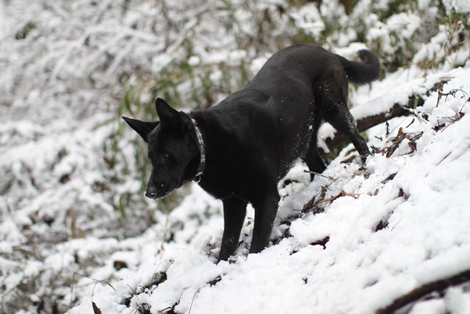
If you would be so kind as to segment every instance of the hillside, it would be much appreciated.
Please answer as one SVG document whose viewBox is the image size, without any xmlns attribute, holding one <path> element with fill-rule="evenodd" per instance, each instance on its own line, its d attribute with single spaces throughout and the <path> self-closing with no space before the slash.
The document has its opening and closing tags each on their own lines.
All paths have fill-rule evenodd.
<svg viewBox="0 0 470 314">
<path fill-rule="evenodd" d="M 392 313 L 404 305 L 400 313 L 470 313 L 470 62 L 469 5 L 464 1 L 413 1 L 395 6 L 385 1 L 359 1 L 353 8 L 345 10 L 342 2 L 306 3 L 295 1 L 238 2 L 214 1 L 106 1 L 40 2 L 24 0 L 0 3 L 0 111 L 3 121 L 0 131 L 0 292 L 0 313 L 145 313 Z M 247 255 L 253 223 L 252 209 L 244 225 L 239 249 L 231 261 L 215 264 L 222 235 L 223 219 L 220 202 L 211 198 L 194 183 L 157 202 L 145 199 L 142 192 L 149 172 L 143 144 L 118 118 L 123 114 L 146 119 L 154 119 L 152 99 L 160 95 L 183 110 L 208 108 L 245 84 L 274 51 L 295 42 L 314 42 L 352 59 L 357 50 L 367 47 L 378 55 L 382 64 L 382 80 L 357 88 L 350 86 L 352 112 L 357 119 L 382 113 L 395 105 L 406 106 L 413 100 L 407 116 L 396 117 L 365 132 L 374 153 L 362 167 L 351 144 L 333 157 L 325 172 L 310 183 L 303 164 L 297 164 L 279 186 L 282 198 L 270 247 L 257 255 Z M 319 143 L 328 150 L 323 142 L 335 132 L 329 125 L 322 126 Z"/>
<path fill-rule="evenodd" d="M 470 88 L 469 70 L 460 70 L 445 75 L 453 78 L 443 87 L 445 92 L 455 90 L 455 96 L 438 99 L 438 92 L 431 93 L 422 107 L 416 110 L 416 116 L 391 120 L 387 136 L 387 128 L 381 125 L 368 132 L 370 145 L 380 150 L 361 168 L 358 160 L 344 163 L 353 149 L 348 145 L 321 176 L 308 185 L 301 164 L 289 175 L 301 183 L 290 184 L 281 190 L 287 195 L 280 204 L 279 218 L 273 234 L 273 245 L 258 255 L 246 255 L 252 226 L 250 218 L 243 232 L 243 243 L 232 261 L 215 264 L 217 252 L 221 239 L 222 218 L 218 215 L 220 205 L 195 186 L 181 204 L 170 213 L 164 226 L 158 225 L 140 237 L 124 241 L 103 267 L 97 269 L 89 276 L 95 280 L 112 280 L 111 287 L 104 283 L 93 283 L 94 291 L 82 300 L 82 304 L 70 313 L 83 313 L 93 303 L 106 312 L 132 313 L 138 308 L 142 313 L 151 308 L 153 313 L 244 313 L 250 312 L 263 313 L 373 313 L 413 290 L 434 282 L 460 275 L 467 284 L 433 289 L 426 299 L 414 305 L 411 313 L 465 313 L 470 310 L 470 295 L 467 288 L 470 275 L 469 189 L 470 185 L 470 107 L 468 96 L 463 90 Z M 390 93 L 402 94 L 409 90 L 426 90 L 427 83 L 421 79 L 392 89 L 380 101 L 386 101 Z M 162 234 L 176 230 L 172 242 L 161 242 Z M 122 298 L 132 296 L 130 308 L 120 305 Z M 126 264 L 129 269 L 114 270 L 118 261 Z M 396 84 L 395 80 L 385 80 L 377 85 Z M 87 240 L 80 245 L 86 247 L 97 240 Z M 198 224 L 209 212 L 211 219 Z M 364 105 L 373 105 L 378 100 L 374 99 Z M 313 198 L 312 206 L 303 207 Z"/>
</svg>

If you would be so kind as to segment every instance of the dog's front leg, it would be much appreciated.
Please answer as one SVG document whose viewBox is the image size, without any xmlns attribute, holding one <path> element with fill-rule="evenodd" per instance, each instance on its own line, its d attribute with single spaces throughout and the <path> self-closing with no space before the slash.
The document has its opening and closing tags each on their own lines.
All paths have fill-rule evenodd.
<svg viewBox="0 0 470 314">
<path fill-rule="evenodd" d="M 241 231 L 246 214 L 246 210 L 247 202 L 237 198 L 231 198 L 223 201 L 224 209 L 224 229 L 221 248 L 219 256 L 219 261 L 223 260 L 227 260 L 231 255 L 233 255 L 237 247 Z"/>
<path fill-rule="evenodd" d="M 268 245 L 270 238 L 274 222 L 278 208 L 278 204 L 280 199 L 277 189 L 275 189 L 265 197 L 265 199 L 258 204 L 253 204 L 255 209 L 255 222 L 252 241 L 250 249 L 250 253 L 257 253 L 262 251 Z"/>
</svg>

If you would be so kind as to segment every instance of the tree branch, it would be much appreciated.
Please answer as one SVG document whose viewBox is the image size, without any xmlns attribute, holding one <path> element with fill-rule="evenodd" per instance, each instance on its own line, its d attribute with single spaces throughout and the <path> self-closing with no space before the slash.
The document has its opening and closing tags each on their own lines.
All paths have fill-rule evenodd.
<svg viewBox="0 0 470 314">
<path fill-rule="evenodd" d="M 396 299 L 389 305 L 383 308 L 376 311 L 376 314 L 391 314 L 403 307 L 417 301 L 426 295 L 436 291 L 441 291 L 448 288 L 452 286 L 458 285 L 470 281 L 470 270 L 467 270 L 453 276 L 443 279 L 431 282 L 415 289 L 404 295 Z"/>
</svg>

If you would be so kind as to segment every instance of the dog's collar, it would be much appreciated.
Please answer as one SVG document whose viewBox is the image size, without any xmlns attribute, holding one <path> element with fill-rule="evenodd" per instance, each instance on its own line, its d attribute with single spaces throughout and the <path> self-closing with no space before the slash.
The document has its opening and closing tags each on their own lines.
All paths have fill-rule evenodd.
<svg viewBox="0 0 470 314">
<path fill-rule="evenodd" d="M 201 179 L 201 177 L 205 169 L 206 159 L 205 150 L 205 146 L 202 134 L 200 130 L 197 125 L 198 125 L 197 121 L 196 120 L 192 118 L 191 120 L 194 127 L 195 132 L 198 144 L 198 146 L 200 154 L 200 162 L 198 167 L 197 172 L 193 180 L 194 181 L 198 183 Z"/>
</svg>

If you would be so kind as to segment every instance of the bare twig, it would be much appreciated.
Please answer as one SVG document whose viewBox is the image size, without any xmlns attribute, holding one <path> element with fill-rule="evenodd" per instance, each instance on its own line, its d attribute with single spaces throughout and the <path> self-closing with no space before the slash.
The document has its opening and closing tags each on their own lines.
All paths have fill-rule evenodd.
<svg viewBox="0 0 470 314">
<path fill-rule="evenodd" d="M 453 151 L 450 152 L 443 157 L 436 165 L 437 166 L 441 164 L 452 152 Z"/>
<path fill-rule="evenodd" d="M 73 283 L 71 287 L 71 297 L 70 302 L 69 309 L 71 309 L 73 305 L 73 296 L 75 283 L 76 281 L 75 276 L 79 276 L 85 278 L 87 278 L 95 282 L 95 283 L 92 290 L 92 298 L 93 300 L 94 290 L 95 288 L 98 283 L 101 283 L 107 285 L 113 289 L 114 291 L 115 289 L 108 281 L 102 280 L 98 280 L 93 278 L 86 275 L 81 274 L 77 272 L 74 272 L 73 277 Z M 93 301 L 93 308 L 96 307 L 96 303 L 95 305 Z"/>
<path fill-rule="evenodd" d="M 191 303 L 188 314 L 190 314 L 191 313 L 193 304 L 197 296 L 201 289 L 202 288 L 198 288 L 195 293 L 191 302 Z"/>
</svg>

